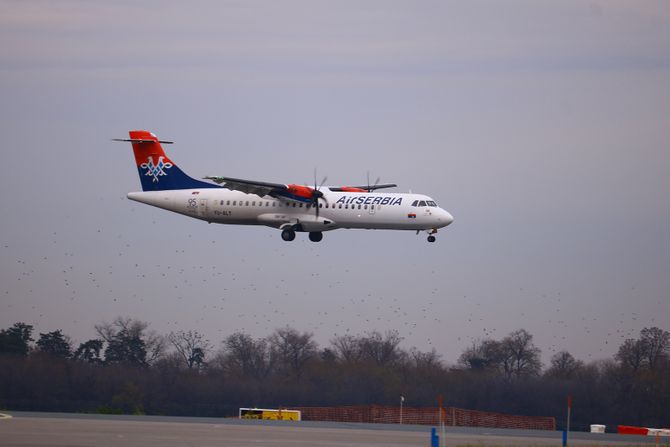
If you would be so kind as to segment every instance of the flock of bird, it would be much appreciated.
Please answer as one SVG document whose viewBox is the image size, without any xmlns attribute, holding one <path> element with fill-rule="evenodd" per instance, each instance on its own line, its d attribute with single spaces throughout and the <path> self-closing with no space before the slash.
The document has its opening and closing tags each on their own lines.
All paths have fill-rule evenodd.
<svg viewBox="0 0 670 447">
<path fill-rule="evenodd" d="M 466 285 L 446 269 L 431 266 L 432 259 L 415 258 L 400 267 L 387 268 L 377 259 L 375 268 L 357 250 L 324 254 L 324 248 L 304 243 L 296 250 L 277 242 L 276 233 L 269 230 L 204 227 L 205 231 L 181 235 L 177 232 L 194 223 L 181 224 L 171 230 L 158 229 L 169 225 L 155 220 L 151 226 L 125 233 L 98 228 L 89 231 L 51 232 L 49 246 L 37 251 L 24 250 L 20 242 L 4 241 L 3 249 L 1 321 L 5 328 L 19 320 L 36 326 L 36 333 L 61 329 L 79 342 L 95 336 L 93 325 L 125 315 L 149 322 L 158 333 L 196 329 L 216 342 L 239 330 L 260 338 L 269 335 L 277 328 L 287 326 L 313 333 L 322 348 L 335 336 L 396 329 L 405 340 L 404 344 L 423 350 L 436 350 L 449 362 L 455 362 L 462 351 L 480 339 L 499 339 L 516 329 L 525 328 L 535 336 L 536 345 L 542 349 L 545 357 L 565 349 L 571 351 L 588 338 L 593 348 L 581 356 L 586 360 L 610 357 L 626 338 L 635 338 L 642 327 L 654 325 L 654 318 L 639 322 L 637 312 L 620 312 L 615 319 L 597 314 L 587 314 L 574 307 L 576 300 L 566 299 L 560 291 L 548 292 L 521 286 L 514 290 L 499 289 L 495 297 L 478 284 Z M 253 234 L 254 242 L 236 240 L 241 233 Z M 79 242 L 75 248 L 70 245 L 76 238 Z"/>
</svg>

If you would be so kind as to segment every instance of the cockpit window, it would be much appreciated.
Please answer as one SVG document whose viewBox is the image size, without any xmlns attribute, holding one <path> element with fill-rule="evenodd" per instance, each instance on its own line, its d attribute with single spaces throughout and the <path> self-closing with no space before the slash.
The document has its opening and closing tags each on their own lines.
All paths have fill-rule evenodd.
<svg viewBox="0 0 670 447">
<path fill-rule="evenodd" d="M 416 200 L 410 205 L 416 207 L 418 204 L 418 200 Z"/>
<path fill-rule="evenodd" d="M 436 202 L 432 201 L 427 201 L 428 206 L 431 206 L 436 207 L 436 205 L 437 207 Z"/>
<path fill-rule="evenodd" d="M 424 207 L 426 206 L 426 202 L 422 200 L 422 201 L 419 202 L 418 206 L 420 207 Z"/>
</svg>

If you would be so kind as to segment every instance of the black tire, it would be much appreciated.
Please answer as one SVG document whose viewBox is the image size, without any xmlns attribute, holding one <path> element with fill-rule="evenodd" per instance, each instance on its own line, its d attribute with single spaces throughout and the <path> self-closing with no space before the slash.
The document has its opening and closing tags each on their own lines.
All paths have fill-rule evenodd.
<svg viewBox="0 0 670 447">
<path fill-rule="evenodd" d="M 296 237 L 295 233 L 296 232 L 291 229 L 284 229 L 281 234 L 282 239 L 285 241 L 293 241 L 295 238 Z"/>
<path fill-rule="evenodd" d="M 310 231 L 309 236 L 310 241 L 314 242 L 318 242 L 322 240 L 323 236 L 322 232 L 311 232 Z"/>
<path fill-rule="evenodd" d="M 429 236 L 428 236 L 427 240 L 432 243 L 436 241 L 436 240 L 435 236 L 431 235 Z"/>
</svg>

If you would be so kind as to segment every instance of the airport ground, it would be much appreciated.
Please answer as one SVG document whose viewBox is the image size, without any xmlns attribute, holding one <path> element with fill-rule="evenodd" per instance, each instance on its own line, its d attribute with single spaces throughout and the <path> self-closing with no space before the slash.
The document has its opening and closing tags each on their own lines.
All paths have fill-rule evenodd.
<svg viewBox="0 0 670 447">
<path fill-rule="evenodd" d="M 4 412 L 12 417 L 0 419 L 0 447 L 127 446 L 131 447 L 212 446 L 240 447 L 257 446 L 320 446 L 335 447 L 358 446 L 430 446 L 430 426 L 410 425 L 334 423 L 309 421 L 298 422 L 241 420 L 230 418 L 200 418 L 149 416 L 107 415 L 17 412 Z M 515 430 L 462 427 L 447 427 L 445 437 L 447 446 L 561 446 L 561 433 L 556 431 Z M 654 445 L 654 439 L 650 437 L 571 432 L 570 445 L 585 446 L 611 446 Z"/>
</svg>

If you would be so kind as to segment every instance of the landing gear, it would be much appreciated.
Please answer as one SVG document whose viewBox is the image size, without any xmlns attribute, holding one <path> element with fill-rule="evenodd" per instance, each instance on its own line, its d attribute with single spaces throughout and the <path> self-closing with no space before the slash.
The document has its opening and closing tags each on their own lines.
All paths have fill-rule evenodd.
<svg viewBox="0 0 670 447">
<path fill-rule="evenodd" d="M 430 234 L 427 238 L 427 241 L 431 243 L 435 242 L 436 240 L 435 236 L 431 235 Z"/>
<path fill-rule="evenodd" d="M 296 235 L 294 230 L 290 228 L 287 228 L 282 231 L 281 236 L 284 241 L 292 241 L 295 239 Z M 311 232 L 310 234 L 310 239 L 311 237 Z"/>
<path fill-rule="evenodd" d="M 310 231 L 309 236 L 310 241 L 314 242 L 318 242 L 322 240 L 323 236 L 322 232 L 311 232 Z"/>
</svg>

